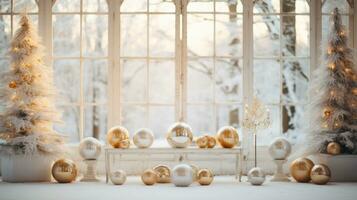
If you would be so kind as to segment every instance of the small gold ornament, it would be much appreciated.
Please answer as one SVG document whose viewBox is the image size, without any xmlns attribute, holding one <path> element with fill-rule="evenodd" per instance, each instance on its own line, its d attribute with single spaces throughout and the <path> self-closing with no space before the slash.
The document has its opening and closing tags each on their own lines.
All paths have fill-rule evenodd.
<svg viewBox="0 0 357 200">
<path fill-rule="evenodd" d="M 327 184 L 331 177 L 331 173 L 330 170 L 327 165 L 321 164 L 316 164 L 312 169 L 310 175 L 312 182 L 319 185 L 322 185 Z"/>
<path fill-rule="evenodd" d="M 17 87 L 17 83 L 15 81 L 11 81 L 9 84 L 9 87 L 13 89 L 15 89 Z"/>
<path fill-rule="evenodd" d="M 192 130 L 190 126 L 187 124 L 182 122 L 178 122 L 171 126 L 168 131 L 167 136 L 166 138 L 171 147 L 176 148 L 186 148 L 192 142 L 193 138 Z"/>
<path fill-rule="evenodd" d="M 115 185 L 121 185 L 125 183 L 126 179 L 126 175 L 125 171 L 121 170 L 116 170 L 118 171 L 115 171 L 110 174 L 110 178 L 111 182 Z"/>
<path fill-rule="evenodd" d="M 331 155 L 337 155 L 341 153 L 341 147 L 339 143 L 334 142 L 330 142 L 327 146 L 327 153 Z"/>
<path fill-rule="evenodd" d="M 310 175 L 311 169 L 313 168 L 314 164 L 312 161 L 306 158 L 298 158 L 291 163 L 290 168 L 290 172 L 292 177 L 298 182 L 308 182 L 311 180 Z"/>
<path fill-rule="evenodd" d="M 198 171 L 197 180 L 198 178 L 198 183 L 201 185 L 210 185 L 212 182 L 214 178 L 213 173 L 208 169 L 202 169 Z"/>
<path fill-rule="evenodd" d="M 153 170 L 157 173 L 158 177 L 157 182 L 160 183 L 170 183 L 171 181 L 171 171 L 169 167 L 165 165 L 159 165 L 153 168 Z"/>
<path fill-rule="evenodd" d="M 357 87 L 356 87 L 352 89 L 352 93 L 357 96 Z"/>
<path fill-rule="evenodd" d="M 22 81 L 27 83 L 28 84 L 32 84 L 34 79 L 33 80 L 33 76 L 29 75 L 23 75 L 22 77 Z"/>
<path fill-rule="evenodd" d="M 205 136 L 201 136 L 197 138 L 196 143 L 199 148 L 207 148 L 208 138 Z"/>
<path fill-rule="evenodd" d="M 55 162 L 52 168 L 52 175 L 57 182 L 60 183 L 69 183 L 76 180 L 77 174 L 77 168 L 75 164 L 72 160 L 66 159 L 60 159 Z"/>
<path fill-rule="evenodd" d="M 108 131 L 107 136 L 107 141 L 112 147 L 117 148 L 128 148 L 130 144 L 129 137 L 129 133 L 127 129 L 121 126 L 115 126 Z"/>
<path fill-rule="evenodd" d="M 212 136 L 207 136 L 207 141 L 208 139 L 207 144 L 207 148 L 214 148 L 216 144 L 216 138 Z"/>
<path fill-rule="evenodd" d="M 158 175 L 155 171 L 151 169 L 148 169 L 144 171 L 141 177 L 142 180 L 145 185 L 152 185 L 156 183 L 158 178 Z"/>
<path fill-rule="evenodd" d="M 239 140 L 238 132 L 234 127 L 230 126 L 224 126 L 218 131 L 217 135 L 217 139 L 220 144 L 223 148 L 232 148 L 238 144 Z"/>
</svg>

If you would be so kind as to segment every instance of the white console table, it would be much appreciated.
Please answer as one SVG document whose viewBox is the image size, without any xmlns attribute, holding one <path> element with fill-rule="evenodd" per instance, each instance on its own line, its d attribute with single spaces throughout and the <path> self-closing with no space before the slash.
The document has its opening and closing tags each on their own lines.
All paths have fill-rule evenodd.
<svg viewBox="0 0 357 200">
<path fill-rule="evenodd" d="M 216 155 L 219 157 L 223 155 L 230 155 L 234 156 L 235 160 L 235 170 L 236 180 L 239 176 L 239 182 L 241 181 L 243 156 L 242 149 L 241 147 L 236 147 L 231 149 L 223 148 L 218 147 L 210 149 L 201 149 L 196 147 L 182 148 L 178 148 L 162 147 L 141 149 L 139 148 L 133 148 L 123 149 L 107 147 L 105 150 L 105 159 L 106 179 L 106 183 L 108 183 L 109 175 L 111 171 L 111 160 L 113 155 L 119 155 L 119 162 L 126 161 L 122 157 L 122 155 L 144 155 L 144 162 L 150 161 L 150 155 L 156 155 L 160 154 L 171 155 L 176 156 L 176 161 L 179 162 L 183 160 L 188 160 L 188 155 L 207 155 L 211 156 Z M 204 156 L 198 160 L 207 160 Z"/>
</svg>

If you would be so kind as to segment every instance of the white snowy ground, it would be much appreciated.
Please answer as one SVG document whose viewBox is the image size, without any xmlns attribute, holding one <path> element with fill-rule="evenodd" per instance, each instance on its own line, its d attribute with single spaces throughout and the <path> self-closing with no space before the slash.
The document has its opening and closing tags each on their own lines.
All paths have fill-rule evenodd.
<svg viewBox="0 0 357 200">
<path fill-rule="evenodd" d="M 176 187 L 171 184 L 157 184 L 153 186 L 144 186 L 139 177 L 129 177 L 125 184 L 121 186 L 115 186 L 111 184 L 107 184 L 103 181 L 96 183 L 89 183 L 77 182 L 70 184 L 42 183 L 21 183 L 13 184 L 0 182 L 0 200 L 8 200 L 23 199 L 30 200 L 34 199 L 39 200 L 72 200 L 76 199 L 95 200 L 136 200 L 140 199 L 171 200 L 187 200 L 191 199 L 198 200 L 204 199 L 205 200 L 253 200 L 257 199 L 276 200 L 315 200 L 319 199 L 324 200 L 357 200 L 357 183 L 332 183 L 322 186 L 312 184 L 267 182 L 262 186 L 252 186 L 246 182 L 239 183 L 232 177 L 219 176 L 215 178 L 214 182 L 209 186 L 200 186 L 196 183 L 186 188 Z"/>
</svg>

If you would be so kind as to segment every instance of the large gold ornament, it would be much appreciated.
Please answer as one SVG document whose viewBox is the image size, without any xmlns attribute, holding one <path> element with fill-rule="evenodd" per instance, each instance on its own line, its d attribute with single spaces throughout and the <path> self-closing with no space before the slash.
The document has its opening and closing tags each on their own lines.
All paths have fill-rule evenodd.
<svg viewBox="0 0 357 200">
<path fill-rule="evenodd" d="M 143 128 L 144 129 L 140 129 L 134 134 L 133 139 L 133 143 L 139 148 L 147 148 L 151 146 L 154 140 L 154 136 L 153 132 L 149 129 Z"/>
<path fill-rule="evenodd" d="M 312 169 L 310 175 L 312 182 L 316 184 L 322 185 L 327 184 L 331 177 L 331 173 L 330 170 L 327 165 L 321 164 L 316 164 Z"/>
<path fill-rule="evenodd" d="M 60 183 L 69 183 L 76 180 L 77 174 L 77 168 L 75 164 L 72 160 L 66 159 L 60 159 L 55 162 L 52 168 L 52 175 L 57 182 Z"/>
<path fill-rule="evenodd" d="M 331 155 L 337 155 L 341 153 L 341 147 L 339 143 L 334 142 L 330 142 L 327 146 L 327 153 Z"/>
<path fill-rule="evenodd" d="M 84 138 L 80 143 L 79 148 L 80 155 L 85 159 L 89 160 L 93 160 L 98 158 L 101 152 L 101 144 L 96 138 L 90 137 L 86 137 L 88 138 Z"/>
<path fill-rule="evenodd" d="M 145 185 L 152 185 L 156 183 L 157 183 L 158 178 L 158 174 L 153 170 L 152 169 L 148 169 L 144 171 L 141 177 L 142 180 Z"/>
<path fill-rule="evenodd" d="M 107 141 L 112 147 L 117 148 L 127 148 L 130 146 L 129 133 L 127 129 L 121 126 L 115 126 L 108 131 L 107 136 Z"/>
<path fill-rule="evenodd" d="M 168 131 L 167 136 L 166 138 L 171 147 L 176 148 L 186 148 L 192 142 L 193 138 L 192 130 L 190 126 L 187 124 L 182 122 L 178 122 L 171 126 Z"/>
<path fill-rule="evenodd" d="M 214 178 L 213 172 L 208 169 L 202 169 L 198 171 L 197 180 L 200 185 L 210 185 L 212 182 Z"/>
<path fill-rule="evenodd" d="M 290 168 L 290 172 L 292 177 L 298 182 L 308 182 L 311 180 L 310 175 L 310 173 L 314 165 L 314 163 L 310 160 L 306 158 L 298 158 L 291 163 Z"/>
<path fill-rule="evenodd" d="M 238 144 L 239 140 L 238 132 L 234 127 L 230 126 L 224 126 L 218 131 L 217 135 L 217 139 L 220 144 L 223 148 L 232 148 Z"/>
<path fill-rule="evenodd" d="M 169 167 L 165 165 L 159 165 L 153 168 L 153 169 L 157 174 L 158 175 L 157 182 L 160 183 L 170 183 L 171 181 L 171 171 Z"/>
</svg>

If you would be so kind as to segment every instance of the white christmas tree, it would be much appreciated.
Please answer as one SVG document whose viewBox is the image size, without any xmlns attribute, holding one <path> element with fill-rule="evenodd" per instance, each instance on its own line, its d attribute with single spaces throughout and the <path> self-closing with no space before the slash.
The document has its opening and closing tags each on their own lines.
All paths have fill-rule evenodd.
<svg viewBox="0 0 357 200">
<path fill-rule="evenodd" d="M 312 99 L 310 111 L 311 119 L 311 125 L 310 130 L 306 139 L 307 153 L 313 153 L 326 152 L 326 147 L 328 143 L 334 141 L 341 145 L 343 153 L 357 153 L 357 76 L 355 67 L 353 63 L 353 50 L 347 46 L 347 32 L 341 21 L 341 15 L 336 7 L 332 14 L 330 31 L 326 53 L 324 57 L 324 63 L 314 73 L 311 89 Z"/>
<path fill-rule="evenodd" d="M 55 94 L 52 68 L 45 65 L 42 59 L 43 55 L 43 49 L 40 43 L 37 33 L 27 15 L 23 15 L 20 21 L 20 27 L 15 34 L 12 40 L 9 51 L 10 61 L 10 70 L 2 74 L 0 82 L 0 102 L 5 107 L 0 117 L 0 141 L 1 152 L 10 154 L 61 153 L 63 149 L 63 137 L 53 129 L 53 123 L 60 121 L 60 113 L 56 111 L 54 102 Z"/>
</svg>

